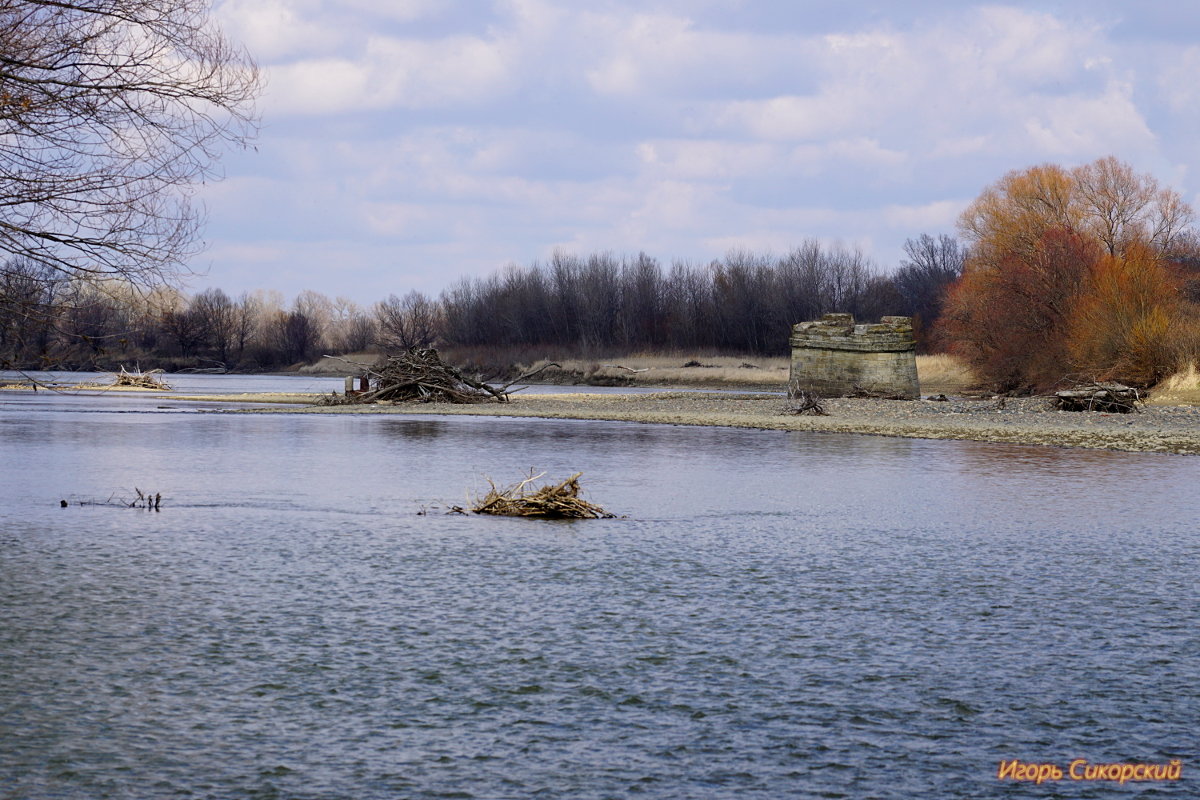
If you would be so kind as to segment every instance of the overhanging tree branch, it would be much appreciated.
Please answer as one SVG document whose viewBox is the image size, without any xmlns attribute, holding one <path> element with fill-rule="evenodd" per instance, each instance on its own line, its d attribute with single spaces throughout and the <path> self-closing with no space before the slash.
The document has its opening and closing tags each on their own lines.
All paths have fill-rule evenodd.
<svg viewBox="0 0 1200 800">
<path fill-rule="evenodd" d="M 224 147 L 246 145 L 257 132 L 253 106 L 260 84 L 257 66 L 245 52 L 231 44 L 210 21 L 207 0 L 90 0 L 81 3 L 44 0 L 0 0 L 0 255 L 28 259 L 68 278 L 88 275 L 123 278 L 147 287 L 171 281 L 198 250 L 200 210 L 191 202 L 195 184 L 218 177 L 215 164 Z"/>
</svg>

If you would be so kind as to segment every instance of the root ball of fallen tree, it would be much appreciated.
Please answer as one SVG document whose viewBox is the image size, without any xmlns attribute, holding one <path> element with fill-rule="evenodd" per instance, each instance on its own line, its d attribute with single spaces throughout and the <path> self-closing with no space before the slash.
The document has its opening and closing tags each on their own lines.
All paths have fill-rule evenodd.
<svg viewBox="0 0 1200 800">
<path fill-rule="evenodd" d="M 512 486 L 500 489 L 489 479 L 490 489 L 484 497 L 473 505 L 471 510 L 477 514 L 553 519 L 614 518 L 615 515 L 579 497 L 580 487 L 578 480 L 583 473 L 576 473 L 569 478 L 557 484 L 547 484 L 536 490 L 529 490 L 530 484 L 543 477 L 545 473 L 531 476 Z"/>
</svg>

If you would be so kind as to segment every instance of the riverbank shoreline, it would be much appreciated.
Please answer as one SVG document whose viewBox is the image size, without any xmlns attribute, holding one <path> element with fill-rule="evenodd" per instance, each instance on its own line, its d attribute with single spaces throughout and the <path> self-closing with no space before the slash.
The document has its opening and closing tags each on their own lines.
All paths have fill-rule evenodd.
<svg viewBox="0 0 1200 800">
<path fill-rule="evenodd" d="M 241 413 L 451 415 L 590 420 L 789 431 L 812 431 L 926 439 L 942 439 L 1124 451 L 1200 455 L 1200 407 L 1185 394 L 1174 401 L 1156 398 L 1133 414 L 1055 411 L 1046 397 L 996 399 L 951 394 L 949 401 L 900 401 L 835 397 L 822 401 L 828 416 L 800 416 L 784 413 L 787 402 L 782 387 L 773 393 L 723 389 L 601 393 L 588 391 L 512 395 L 510 402 L 461 405 L 442 403 L 351 405 L 319 405 L 329 394 L 262 392 L 216 394 L 76 385 L 56 388 L 63 393 L 98 396 L 110 392 L 128 393 L 158 401 L 217 404 L 222 412 Z M 8 385 L 4 389 L 30 391 L 33 387 Z"/>
<path fill-rule="evenodd" d="M 1200 455 L 1200 406 L 1147 406 L 1132 414 L 1056 411 L 1045 398 L 1010 398 L 1004 401 L 957 398 L 945 402 L 836 398 L 823 401 L 827 416 L 801 416 L 785 413 L 786 399 L 782 394 L 738 394 L 726 392 L 657 392 L 641 394 L 562 394 L 516 395 L 507 403 L 460 405 L 437 403 L 420 404 L 324 406 L 242 409 L 242 413 L 458 415 L 618 421 L 643 423 L 862 434 L 925 439 L 943 439 L 1125 451 Z M 241 402 L 284 403 L 289 401 L 279 396 L 245 395 Z M 232 400 L 228 397 L 174 398 L 179 399 Z"/>
</svg>

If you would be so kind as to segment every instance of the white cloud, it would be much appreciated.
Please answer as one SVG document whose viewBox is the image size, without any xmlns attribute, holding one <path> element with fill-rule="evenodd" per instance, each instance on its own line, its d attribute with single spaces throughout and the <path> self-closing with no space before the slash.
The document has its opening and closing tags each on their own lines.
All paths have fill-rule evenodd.
<svg viewBox="0 0 1200 800">
<path fill-rule="evenodd" d="M 335 58 L 297 61 L 271 68 L 267 99 L 269 112 L 280 114 L 322 114 L 398 108 L 441 108 L 492 100 L 500 93 L 511 90 L 509 52 L 503 43 L 472 37 L 451 37 L 432 41 L 404 40 L 380 36 L 367 39 L 363 56 L 357 59 Z"/>
<path fill-rule="evenodd" d="M 751 87 L 788 74 L 794 79 L 794 67 L 804 48 L 804 40 L 796 35 L 781 36 L 701 29 L 690 19 L 677 15 L 638 13 L 631 16 L 588 14 L 576 20 L 592 35 L 597 53 L 595 64 L 586 70 L 587 81 L 596 92 L 608 95 L 638 95 L 670 93 L 692 94 Z"/>
<path fill-rule="evenodd" d="M 883 209 L 883 220 L 892 228 L 910 233 L 952 229 L 958 217 L 970 201 L 960 200 L 941 200 L 930 203 L 918 205 L 889 205 Z"/>
<path fill-rule="evenodd" d="M 243 45 L 262 63 L 270 63 L 296 54 L 328 53 L 342 45 L 347 39 L 346 31 L 328 24 L 318 16 L 319 3 L 302 0 L 225 0 L 214 9 L 214 16 L 233 39 Z"/>
<path fill-rule="evenodd" d="M 639 143 L 636 148 L 638 156 L 650 171 L 681 179 L 709 180 L 734 178 L 764 173 L 786 162 L 787 153 L 775 144 L 713 140 L 662 140 Z"/>
<path fill-rule="evenodd" d="M 1154 142 L 1154 136 L 1132 99 L 1132 86 L 1113 81 L 1102 95 L 1047 98 L 1036 109 L 1025 125 L 1031 141 L 1038 151 L 1050 157 L 1081 161 L 1113 153 L 1131 154 L 1143 151 Z"/>
<path fill-rule="evenodd" d="M 821 79 L 815 92 L 713 103 L 695 127 L 734 132 L 757 139 L 804 142 L 834 139 L 869 141 L 900 159 L 909 152 L 946 157 L 1034 150 L 1041 157 L 1088 148 L 1088 152 L 1145 146 L 1149 130 L 1139 109 L 1131 100 L 1127 85 L 1115 78 L 1113 60 L 1104 54 L 1103 32 L 1096 27 L 1070 27 L 1051 16 L 1013 8 L 987 7 L 955 15 L 932 26 L 905 32 L 889 29 L 825 36 L 818 60 Z M 1070 115 L 1096 125 L 1086 136 Z"/>
<path fill-rule="evenodd" d="M 800 22 L 768 28 L 744 22 L 766 6 L 672 0 L 608 0 L 592 5 L 553 0 L 413 0 L 376 6 L 372 0 L 225 0 L 219 14 L 231 33 L 247 42 L 270 72 L 258 171 L 205 190 L 220 256 L 257 271 L 269 253 L 283 252 L 269 277 L 292 280 L 284 262 L 295 259 L 305 280 L 322 280 L 321 257 L 336 262 L 366 288 L 372 264 L 405 262 L 447 277 L 544 255 L 557 244 L 704 260 L 737 246 L 784 250 L 809 237 L 863 245 L 884 264 L 896 262 L 905 237 L 950 229 L 963 203 L 1007 170 L 1049 160 L 1075 164 L 1111 152 L 1190 194 L 1200 152 L 1191 133 L 1200 103 L 1193 74 L 1200 70 L 1200 49 L 1193 41 L 1120 43 L 1081 0 L 1068 0 L 1052 14 L 1022 6 L 952 6 L 934 13 L 885 4 L 877 15 L 841 14 L 811 25 L 799 14 L 773 9 Z"/>
<path fill-rule="evenodd" d="M 378 203 L 369 202 L 362 205 L 363 220 L 370 232 L 390 238 L 429 232 L 429 226 L 437 222 L 440 212 L 445 210 L 427 204 L 386 202 Z"/>
<path fill-rule="evenodd" d="M 448 0 L 337 0 L 337 3 L 330 3 L 331 11 L 338 13 L 339 6 L 343 11 L 347 7 L 390 20 L 402 22 L 409 22 L 441 13 L 452 5 Z"/>
<path fill-rule="evenodd" d="M 1200 72 L 1200 46 L 1190 46 L 1178 53 L 1163 66 L 1157 78 L 1158 88 L 1174 112 L 1194 118 L 1200 114 L 1200 83 L 1195 79 Z"/>
</svg>

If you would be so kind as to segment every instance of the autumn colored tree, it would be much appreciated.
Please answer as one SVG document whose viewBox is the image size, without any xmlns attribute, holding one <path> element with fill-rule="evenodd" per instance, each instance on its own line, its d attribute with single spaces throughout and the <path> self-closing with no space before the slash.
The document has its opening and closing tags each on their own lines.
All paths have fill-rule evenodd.
<svg viewBox="0 0 1200 800">
<path fill-rule="evenodd" d="M 1128 165 L 1110 157 L 1070 169 L 1048 164 L 1008 173 L 971 203 L 960 218 L 959 228 L 970 249 L 962 277 L 948 292 L 942 332 L 954 350 L 966 358 L 982 379 L 1000 391 L 1045 389 L 1074 374 L 1122 379 L 1138 385 L 1149 385 L 1177 366 L 1179 347 L 1171 338 L 1193 310 L 1183 302 L 1171 267 L 1192 237 L 1193 210 L 1173 190 L 1161 188 L 1152 176 L 1136 174 Z"/>
<path fill-rule="evenodd" d="M 1070 354 L 1065 332 L 1076 303 L 1086 290 L 1088 277 L 1100 253 L 1095 244 L 1088 238 L 1065 228 L 1050 228 L 1024 252 L 1001 253 L 997 264 L 971 269 L 948 291 L 942 323 L 954 352 L 967 360 L 974 370 L 998 392 L 1049 387 L 1069 372 Z"/>
<path fill-rule="evenodd" d="M 1119 255 L 1106 254 L 1093 264 L 1089 278 L 1088 291 L 1081 296 L 1073 308 L 1068 327 L 1068 338 L 1071 358 L 1077 369 L 1090 377 L 1121 382 L 1137 386 L 1151 386 L 1170 374 L 1186 354 L 1179 352 L 1186 345 L 1178 336 L 1189 328 L 1187 311 L 1179 291 L 1178 279 L 1167 267 L 1158 253 L 1146 244 L 1129 244 Z"/>
</svg>

